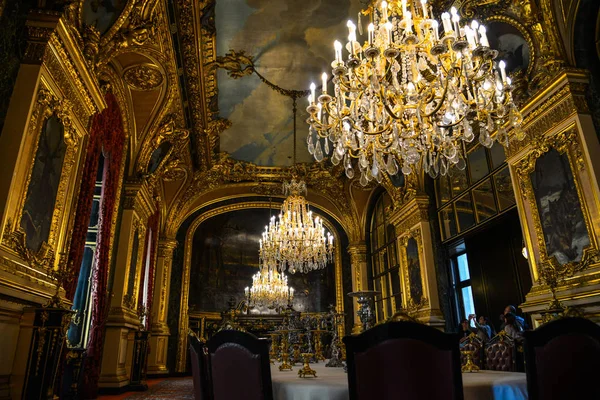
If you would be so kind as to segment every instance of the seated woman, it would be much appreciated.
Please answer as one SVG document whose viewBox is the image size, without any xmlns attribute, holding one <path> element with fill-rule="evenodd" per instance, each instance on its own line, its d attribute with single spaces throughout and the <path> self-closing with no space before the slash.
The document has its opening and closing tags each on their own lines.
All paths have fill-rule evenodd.
<svg viewBox="0 0 600 400">
<path fill-rule="evenodd" d="M 459 330 L 460 338 L 461 341 L 467 338 L 470 334 L 474 332 L 474 330 L 469 326 L 469 322 L 467 319 L 463 319 L 460 324 L 461 325 Z"/>
</svg>

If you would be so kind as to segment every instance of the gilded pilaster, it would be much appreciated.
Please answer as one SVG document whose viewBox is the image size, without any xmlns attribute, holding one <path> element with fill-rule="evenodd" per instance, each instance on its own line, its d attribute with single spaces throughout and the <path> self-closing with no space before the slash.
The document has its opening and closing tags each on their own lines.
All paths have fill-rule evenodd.
<svg viewBox="0 0 600 400">
<path fill-rule="evenodd" d="M 398 251 L 400 256 L 400 272 L 403 290 L 402 297 L 403 301 L 402 308 L 407 310 L 422 322 L 438 327 L 444 327 L 444 320 L 440 308 L 435 260 L 433 250 L 433 238 L 429 223 L 428 209 L 429 203 L 427 196 L 412 195 L 401 207 L 394 210 L 390 216 L 390 221 L 395 227 L 397 238 Z M 416 253 L 409 257 L 408 246 L 412 239 L 416 245 Z M 420 288 L 421 298 L 412 298 L 416 287 Z M 410 273 L 409 268 L 416 268 L 418 273 Z M 415 276 L 421 282 L 414 282 Z"/>
<path fill-rule="evenodd" d="M 600 316 L 600 196 L 598 181 L 600 174 L 600 147 L 585 97 L 588 81 L 586 73 L 576 70 L 565 70 L 523 106 L 525 141 L 512 143 L 507 155 L 533 282 L 533 286 L 521 308 L 531 314 L 536 324 L 542 321 L 542 315 L 549 305 L 554 290 L 557 298 L 565 306 L 579 306 L 596 319 Z M 551 151 L 564 161 L 562 165 L 568 173 L 564 174 L 568 182 L 551 200 L 543 200 L 534 180 L 537 174 L 545 174 L 539 161 L 545 158 Z M 569 200 L 568 213 L 576 212 L 568 218 L 587 233 L 586 246 L 574 243 L 568 226 L 561 225 L 560 232 L 555 232 L 548 223 L 561 217 L 551 210 Z M 574 252 L 579 256 L 559 259 L 556 255 Z"/>
<path fill-rule="evenodd" d="M 368 290 L 369 285 L 368 280 L 367 245 L 364 241 L 351 243 L 347 249 L 351 259 L 352 291 Z M 355 322 L 352 333 L 354 334 L 362 332 L 362 326 L 358 317 L 357 318 L 358 305 L 356 297 L 353 301 L 353 312 L 355 316 Z"/>
<path fill-rule="evenodd" d="M 160 375 L 169 373 L 166 363 L 167 361 L 167 345 L 170 332 L 167 323 L 167 314 L 171 276 L 171 269 L 173 252 L 177 245 L 177 241 L 169 239 L 161 239 L 158 244 L 158 253 L 155 274 L 155 283 L 153 297 L 153 308 L 152 312 L 150 346 L 152 350 L 149 356 L 147 370 L 148 374 L 153 375 Z"/>
<path fill-rule="evenodd" d="M 146 183 L 130 182 L 125 184 L 124 193 L 125 197 L 121 220 L 121 229 L 118 243 L 110 309 L 106 325 L 106 335 L 99 386 L 103 388 L 120 388 L 130 383 L 130 369 L 133 353 L 134 335 L 140 328 L 137 302 L 143 268 L 143 255 L 148 219 L 156 210 Z M 133 255 L 135 238 L 138 242 L 137 251 L 137 256 Z M 135 279 L 131 286 L 129 279 Z M 130 288 L 134 288 L 132 292 L 128 292 Z"/>
</svg>

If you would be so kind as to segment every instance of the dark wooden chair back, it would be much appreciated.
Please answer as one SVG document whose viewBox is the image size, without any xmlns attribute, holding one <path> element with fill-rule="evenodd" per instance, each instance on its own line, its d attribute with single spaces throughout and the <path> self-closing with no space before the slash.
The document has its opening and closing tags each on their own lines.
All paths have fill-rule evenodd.
<svg viewBox="0 0 600 400">
<path fill-rule="evenodd" d="M 597 381 L 600 370 L 600 326 L 586 319 L 580 318 L 563 318 L 546 324 L 533 331 L 524 332 L 525 340 L 524 344 L 528 392 L 530 400 L 549 400 L 575 398 L 586 399 L 600 399 L 600 386 Z"/>
<path fill-rule="evenodd" d="M 193 378 L 194 392 L 194 400 L 209 400 L 210 396 L 208 364 L 208 353 L 206 347 L 197 337 L 189 335 L 188 338 L 190 358 Z"/>
<path fill-rule="evenodd" d="M 472 334 L 460 341 L 461 359 L 461 365 L 464 366 L 467 362 L 467 356 L 462 351 L 470 351 L 473 363 L 483 370 L 484 363 L 483 362 L 483 342 L 474 334 Z"/>
<path fill-rule="evenodd" d="M 271 375 L 270 370 L 269 345 L 267 340 L 259 339 L 252 334 L 235 330 L 223 330 L 214 335 L 208 342 L 208 348 L 210 359 L 210 368 L 212 385 L 212 393 L 215 400 L 230 400 L 234 399 L 257 400 L 273 400 Z"/>
<path fill-rule="evenodd" d="M 402 321 L 379 325 L 356 336 L 347 336 L 343 340 L 346 346 L 346 351 L 350 400 L 366 400 L 375 399 L 382 400 L 401 399 L 458 400 L 463 399 L 463 394 L 458 335 L 444 333 L 434 328 L 416 322 Z"/>
<path fill-rule="evenodd" d="M 515 371 L 515 358 L 516 354 L 515 341 L 503 331 L 502 331 L 487 342 L 485 348 L 485 364 L 487 370 L 504 371 Z"/>
</svg>

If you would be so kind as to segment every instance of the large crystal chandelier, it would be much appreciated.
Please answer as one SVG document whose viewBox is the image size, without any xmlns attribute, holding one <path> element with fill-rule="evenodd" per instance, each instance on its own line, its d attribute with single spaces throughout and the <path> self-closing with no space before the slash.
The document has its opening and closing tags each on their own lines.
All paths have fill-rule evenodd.
<svg viewBox="0 0 600 400">
<path fill-rule="evenodd" d="M 264 307 L 272 309 L 283 308 L 293 299 L 294 293 L 294 289 L 288 286 L 288 279 L 284 273 L 280 273 L 272 266 L 261 265 L 260 271 L 253 275 L 251 288 L 245 287 L 245 293 L 249 307 Z"/>
<path fill-rule="evenodd" d="M 400 170 L 407 175 L 420 166 L 433 178 L 447 174 L 451 167 L 466 168 L 462 142 L 471 142 L 478 130 L 481 144 L 490 148 L 495 141 L 508 146 L 507 122 L 515 129 L 515 135 L 520 141 L 524 134 L 520 128 L 522 118 L 511 97 L 511 83 L 504 61 L 495 62 L 498 52 L 490 48 L 485 27 L 473 21 L 469 24 L 462 24 L 455 8 L 441 16 L 442 30 L 427 5 L 427 1 L 400 0 L 390 2 L 376 1 L 361 13 L 370 16 L 371 22 L 362 43 L 357 40 L 355 24 L 350 21 L 346 60 L 340 42 L 334 41 L 335 59 L 332 64 L 334 90 L 331 96 L 327 91 L 327 73 L 323 74 L 322 92 L 317 98 L 316 87 L 312 83 L 308 109 L 309 122 L 308 148 L 318 162 L 331 152 L 331 159 L 334 164 L 343 163 L 348 179 L 355 176 L 353 159 L 357 159 L 361 185 L 374 179 L 381 181 L 383 170 L 393 176 Z M 359 20 L 358 32 L 362 35 L 362 27 Z"/>
<path fill-rule="evenodd" d="M 290 183 L 284 183 L 283 187 L 284 195 L 288 196 L 283 203 L 281 212 L 277 221 L 273 215 L 260 240 L 260 256 L 261 262 L 276 262 L 280 271 L 288 270 L 291 274 L 297 272 L 305 273 L 313 270 L 325 268 L 326 264 L 333 260 L 333 237 L 330 232 L 326 232 L 321 217 L 313 217 L 313 213 L 309 209 L 307 202 L 304 196 L 306 192 L 306 186 L 305 182 L 292 179 Z"/>
</svg>

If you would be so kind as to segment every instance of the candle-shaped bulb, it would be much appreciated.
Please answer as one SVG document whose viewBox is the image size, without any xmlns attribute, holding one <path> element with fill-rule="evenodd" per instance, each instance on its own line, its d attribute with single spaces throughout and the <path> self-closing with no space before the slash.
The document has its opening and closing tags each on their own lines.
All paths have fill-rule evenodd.
<svg viewBox="0 0 600 400">
<path fill-rule="evenodd" d="M 506 83 L 507 81 L 506 68 L 506 63 L 502 60 L 501 60 L 498 65 L 500 69 L 502 80 L 503 83 Z"/>
<path fill-rule="evenodd" d="M 438 29 L 439 27 L 439 23 L 436 21 L 438 20 L 433 20 L 432 23 L 432 28 L 434 36 L 434 39 L 437 41 L 439 41 L 439 33 Z"/>
<path fill-rule="evenodd" d="M 415 86 L 414 86 L 413 82 L 408 82 L 407 87 L 408 94 L 414 94 L 415 90 Z"/>
<path fill-rule="evenodd" d="M 485 47 L 489 47 L 489 42 L 487 37 L 486 30 L 485 26 L 482 25 L 480 26 L 479 27 L 480 41 L 481 45 Z"/>
<path fill-rule="evenodd" d="M 460 36 L 460 25 L 459 27 L 460 18 L 457 13 L 452 15 L 453 28 L 457 36 Z"/>
<path fill-rule="evenodd" d="M 388 4 L 386 1 L 382 1 L 381 5 L 382 11 L 382 19 L 385 21 L 389 20 L 388 19 Z"/>
<path fill-rule="evenodd" d="M 452 16 L 457 15 L 458 15 L 456 7 L 453 6 L 453 8 L 452 6 L 450 12 Z"/>
<path fill-rule="evenodd" d="M 442 20 L 444 31 L 444 32 L 446 35 L 450 33 L 451 30 L 452 32 L 452 26 L 450 18 L 450 14 L 446 12 L 443 12 L 441 18 L 442 16 Z"/>
<path fill-rule="evenodd" d="M 327 94 L 327 79 L 328 77 L 326 73 L 324 72 L 322 75 L 322 89 L 323 93 Z"/>
<path fill-rule="evenodd" d="M 412 31 L 412 13 L 409 11 L 408 10 L 405 14 L 405 20 L 406 24 L 405 28 L 407 32 L 411 33 Z"/>
<path fill-rule="evenodd" d="M 406 14 L 407 10 L 407 0 L 402 0 L 401 3 L 403 15 Z"/>
<path fill-rule="evenodd" d="M 428 18 L 428 14 L 426 4 L 427 4 L 427 0 L 421 0 L 422 11 L 423 13 L 424 18 Z"/>
<path fill-rule="evenodd" d="M 335 55 L 337 64 L 342 62 L 342 43 L 337 40 L 335 40 L 334 43 Z"/>
<path fill-rule="evenodd" d="M 373 44 L 374 28 L 375 30 L 373 22 L 368 25 L 368 37 L 369 45 L 372 46 Z"/>
<path fill-rule="evenodd" d="M 313 83 L 310 84 L 311 96 L 311 97 L 313 101 L 314 102 L 316 98 L 315 95 L 316 86 L 313 81 Z"/>
<path fill-rule="evenodd" d="M 392 41 L 392 30 L 393 26 L 391 22 L 387 22 L 386 24 L 385 22 L 385 27 L 387 34 L 388 43 L 391 47 Z"/>
</svg>

